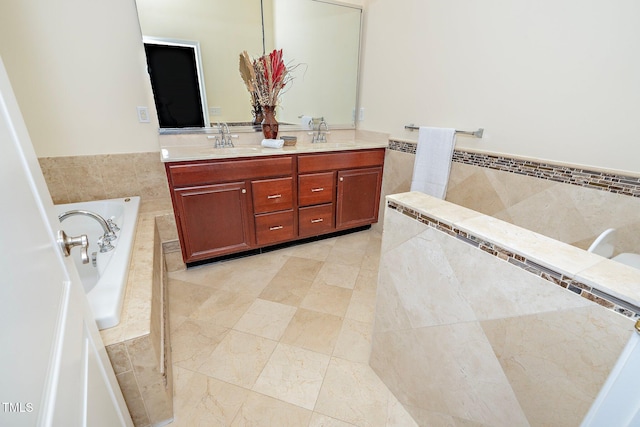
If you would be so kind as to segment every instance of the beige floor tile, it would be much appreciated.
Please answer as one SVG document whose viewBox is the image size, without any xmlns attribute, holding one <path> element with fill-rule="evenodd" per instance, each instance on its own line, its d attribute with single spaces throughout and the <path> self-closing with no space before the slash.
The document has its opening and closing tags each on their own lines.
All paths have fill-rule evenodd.
<svg viewBox="0 0 640 427">
<path fill-rule="evenodd" d="M 278 341 L 286 329 L 289 323 L 296 311 L 295 307 L 261 299 L 256 299 L 232 329 L 252 334 Z"/>
<path fill-rule="evenodd" d="M 371 230 L 295 246 L 263 254 L 211 264 L 170 273 L 169 294 L 172 336 L 174 380 L 174 421 L 170 426 L 305 426 L 320 427 L 386 426 L 395 427 L 414 426 L 413 420 L 368 366 L 381 237 L 379 233 Z"/>
<path fill-rule="evenodd" d="M 275 276 L 261 293 L 258 298 L 298 307 L 308 292 L 312 284 L 312 280 L 310 280 L 282 275 L 280 271 Z"/>
<path fill-rule="evenodd" d="M 199 368 L 197 372 L 246 388 L 251 389 L 270 357 L 277 344 L 275 341 L 237 331 L 231 330 Z"/>
<path fill-rule="evenodd" d="M 336 244 L 335 242 L 334 247 L 344 247 L 349 248 L 353 250 L 364 250 L 368 247 L 371 236 L 376 233 L 371 230 L 367 230 L 365 231 L 356 233 L 352 233 L 337 237 Z"/>
<path fill-rule="evenodd" d="M 279 426 L 283 427 L 287 426 L 307 426 L 311 417 L 311 411 L 252 391 L 230 426 L 236 427 L 264 427 Z"/>
<path fill-rule="evenodd" d="M 234 385 L 226 383 L 199 373 L 186 370 L 178 367 L 174 371 L 174 421 L 171 425 L 190 427 L 195 426 L 229 426 L 246 400 L 250 391 Z"/>
<path fill-rule="evenodd" d="M 293 345 L 328 355 L 332 354 L 342 326 L 342 318 L 334 315 L 303 309 L 298 309 L 281 339 L 282 343 Z"/>
<path fill-rule="evenodd" d="M 172 350 L 171 355 L 173 364 L 182 367 L 193 370 L 197 369 L 213 351 L 226 335 L 230 329 L 224 327 L 218 326 L 208 320 L 186 319 L 171 335 L 171 344 Z"/>
<path fill-rule="evenodd" d="M 173 280 L 170 279 L 168 285 L 168 294 L 170 311 L 171 315 L 183 316 L 187 317 L 213 294 L 214 290 L 207 287 L 175 279 Z"/>
<path fill-rule="evenodd" d="M 371 350 L 371 344 L 372 324 L 360 322 L 349 318 L 345 319 L 332 356 L 338 357 L 355 362 L 368 363 Z"/>
<path fill-rule="evenodd" d="M 320 283 L 313 283 L 306 296 L 300 304 L 300 308 L 303 308 L 343 317 L 346 312 L 351 300 L 352 290 L 335 286 L 331 286 Z"/>
<path fill-rule="evenodd" d="M 298 347 L 279 343 L 254 385 L 253 390 L 295 405 L 312 410 L 316 402 L 329 361 L 330 356 Z"/>
<path fill-rule="evenodd" d="M 290 256 L 277 273 L 282 276 L 297 278 L 307 280 L 313 280 L 324 263 L 321 261 L 295 256 Z"/>
<path fill-rule="evenodd" d="M 232 292 L 221 290 L 216 290 L 208 300 L 201 304 L 199 308 L 192 313 L 191 318 L 201 320 L 208 320 L 219 326 L 230 328 L 234 326 L 252 304 L 255 298 L 251 295 L 240 292 Z"/>
<path fill-rule="evenodd" d="M 354 427 L 354 424 L 349 423 L 315 412 L 312 415 L 311 420 L 308 427 Z"/>
<path fill-rule="evenodd" d="M 368 365 L 349 361 L 333 357 L 329 365 L 322 388 L 315 407 L 315 411 L 359 426 L 374 426 L 385 427 L 387 418 L 388 398 L 390 392 Z"/>
<path fill-rule="evenodd" d="M 359 266 L 325 262 L 315 278 L 314 283 L 322 284 L 339 287 L 350 289 L 354 289 L 360 270 Z"/>
<path fill-rule="evenodd" d="M 358 291 L 354 290 L 346 313 L 344 317 L 367 323 L 372 324 L 375 316 L 376 293 L 368 291 Z"/>
<path fill-rule="evenodd" d="M 326 262 L 360 267 L 362 263 L 365 256 L 365 249 L 354 249 L 350 247 L 342 245 L 333 247 L 326 260 Z"/>
<path fill-rule="evenodd" d="M 330 240 L 323 240 L 294 246 L 282 250 L 283 253 L 290 255 L 294 255 L 298 257 L 321 261 L 325 261 L 330 252 L 336 240 L 328 239 Z"/>
<path fill-rule="evenodd" d="M 378 269 L 372 270 L 361 269 L 357 278 L 354 290 L 361 291 L 367 291 L 375 294 L 377 289 L 378 277 Z"/>
</svg>

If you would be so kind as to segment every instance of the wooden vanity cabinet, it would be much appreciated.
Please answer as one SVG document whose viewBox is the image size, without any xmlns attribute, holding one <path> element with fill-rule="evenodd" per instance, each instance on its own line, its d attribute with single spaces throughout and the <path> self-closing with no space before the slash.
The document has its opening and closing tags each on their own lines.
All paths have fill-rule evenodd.
<svg viewBox="0 0 640 427">
<path fill-rule="evenodd" d="M 371 224 L 377 222 L 385 149 L 374 149 L 272 156 L 248 158 L 165 163 L 184 262 L 189 263 L 275 244 Z"/>
<path fill-rule="evenodd" d="M 292 218 L 287 224 L 279 216 L 277 225 L 269 225 L 269 216 L 278 211 L 288 210 L 293 217 L 293 186 L 294 156 L 272 156 L 268 157 L 166 163 L 166 167 L 184 263 L 189 263 L 252 249 L 264 244 L 291 239 L 295 234 L 285 232 L 296 229 Z M 263 227 L 267 228 L 271 233 L 265 233 Z M 280 197 L 268 197 L 279 193 Z M 282 228 L 270 229 L 282 225 Z"/>
<path fill-rule="evenodd" d="M 361 150 L 302 155 L 298 155 L 299 205 L 299 233 L 301 237 L 321 234 L 377 223 L 385 149 L 381 149 Z M 318 191 L 321 189 L 325 190 L 330 184 L 332 192 Z"/>
</svg>

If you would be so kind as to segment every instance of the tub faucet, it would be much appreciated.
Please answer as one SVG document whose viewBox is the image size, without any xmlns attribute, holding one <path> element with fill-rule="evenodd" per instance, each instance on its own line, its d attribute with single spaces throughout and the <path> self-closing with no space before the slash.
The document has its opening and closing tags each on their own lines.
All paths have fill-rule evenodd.
<svg viewBox="0 0 640 427">
<path fill-rule="evenodd" d="M 58 217 L 60 222 L 72 216 L 81 215 L 92 218 L 98 222 L 103 229 L 104 233 L 98 240 L 98 244 L 100 248 L 100 252 L 106 252 L 115 248 L 110 242 L 116 239 L 115 228 L 117 228 L 112 220 L 107 221 L 101 216 L 91 211 L 76 209 L 78 210 L 70 210 L 60 214 Z"/>
</svg>

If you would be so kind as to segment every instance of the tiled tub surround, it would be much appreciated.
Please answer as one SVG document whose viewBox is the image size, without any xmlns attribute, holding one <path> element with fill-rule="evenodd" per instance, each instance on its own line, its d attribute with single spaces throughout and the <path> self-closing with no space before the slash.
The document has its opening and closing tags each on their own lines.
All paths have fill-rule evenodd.
<svg viewBox="0 0 640 427">
<path fill-rule="evenodd" d="M 100 331 L 102 338 L 135 426 L 140 427 L 163 425 L 173 418 L 173 393 L 166 285 L 167 259 L 175 250 L 176 232 L 170 205 L 154 202 L 146 203 L 142 202 L 139 218 L 121 320 L 117 326 Z"/>
<path fill-rule="evenodd" d="M 636 305 L 640 302 L 640 272 L 566 244 L 462 207 L 417 192 L 388 196 L 383 235 L 375 322 L 370 365 L 420 425 L 533 425 L 576 426 L 582 420 L 633 330 L 633 314 L 628 317 L 616 313 L 616 306 L 606 307 L 576 294 L 573 285 L 580 283 L 598 288 Z"/>
<path fill-rule="evenodd" d="M 610 227 L 618 229 L 617 252 L 640 253 L 640 218 L 637 214 L 640 210 L 640 177 L 595 170 L 585 170 L 578 166 L 553 164 L 532 159 L 514 158 L 473 151 L 455 150 L 446 200 L 584 249 L 588 247 L 601 232 Z M 409 191 L 416 143 L 390 138 L 385 163 L 385 174 L 382 195 Z"/>
<path fill-rule="evenodd" d="M 132 195 L 140 196 L 143 200 L 170 199 L 166 175 L 161 161 L 159 152 L 56 157 L 43 157 L 38 159 L 53 200 L 55 204 L 68 203 L 124 197 Z"/>
</svg>

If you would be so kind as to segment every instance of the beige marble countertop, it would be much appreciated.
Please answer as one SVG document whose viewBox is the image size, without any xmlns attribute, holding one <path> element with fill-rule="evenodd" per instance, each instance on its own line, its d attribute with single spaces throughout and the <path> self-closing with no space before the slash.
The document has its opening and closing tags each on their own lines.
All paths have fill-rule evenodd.
<svg viewBox="0 0 640 427">
<path fill-rule="evenodd" d="M 162 162 L 237 158 L 244 157 L 256 157 L 276 155 L 291 155 L 296 154 L 383 148 L 388 147 L 388 141 L 374 138 L 370 139 L 355 138 L 353 131 L 349 133 L 337 131 L 335 135 L 328 135 L 328 141 L 321 143 L 311 143 L 309 137 L 300 135 L 295 146 L 285 146 L 278 149 L 261 147 L 261 137 L 254 135 L 241 135 L 239 141 L 234 141 L 234 147 L 214 148 L 214 139 L 208 139 L 207 135 L 171 136 L 164 136 L 160 139 L 161 157 Z"/>
<path fill-rule="evenodd" d="M 386 196 L 389 200 L 506 249 L 522 256 L 542 266 L 561 273 L 565 276 L 581 282 L 612 296 L 636 306 L 640 306 L 640 270 L 611 260 L 504 221 L 419 192 L 410 192 Z"/>
</svg>

